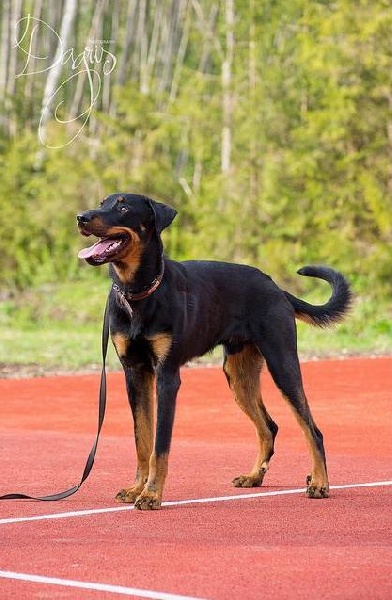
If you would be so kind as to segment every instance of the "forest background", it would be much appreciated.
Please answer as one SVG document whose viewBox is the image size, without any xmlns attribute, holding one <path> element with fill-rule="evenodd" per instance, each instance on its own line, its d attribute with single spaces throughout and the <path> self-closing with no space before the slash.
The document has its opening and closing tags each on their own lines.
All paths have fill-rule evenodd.
<svg viewBox="0 0 392 600">
<path fill-rule="evenodd" d="M 173 205 L 180 213 L 165 235 L 166 252 L 174 259 L 207 258 L 252 263 L 271 275 L 281 286 L 312 301 L 325 302 L 328 286 L 296 276 L 296 270 L 304 264 L 326 263 L 342 271 L 352 284 L 357 298 L 351 317 L 336 332 L 320 334 L 300 324 L 300 349 L 303 354 L 391 352 L 392 210 L 392 6 L 389 0 L 2 0 L 0 11 L 0 362 L 5 375 L 17 363 L 45 369 L 90 368 L 99 358 L 99 324 L 109 284 L 106 268 L 94 269 L 77 260 L 77 251 L 83 244 L 75 225 L 75 214 L 96 205 L 102 197 L 117 190 L 142 193 Z"/>
</svg>

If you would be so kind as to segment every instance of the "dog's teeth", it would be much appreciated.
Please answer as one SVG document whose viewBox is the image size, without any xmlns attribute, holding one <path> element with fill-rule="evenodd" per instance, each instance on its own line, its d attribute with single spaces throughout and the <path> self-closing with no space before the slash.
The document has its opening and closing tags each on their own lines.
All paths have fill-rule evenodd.
<svg viewBox="0 0 392 600">
<path fill-rule="evenodd" d="M 110 251 L 116 247 L 118 244 L 119 246 L 119 242 L 115 241 L 111 243 L 109 244 L 111 245 L 108 245 L 105 251 L 106 252 Z"/>
</svg>

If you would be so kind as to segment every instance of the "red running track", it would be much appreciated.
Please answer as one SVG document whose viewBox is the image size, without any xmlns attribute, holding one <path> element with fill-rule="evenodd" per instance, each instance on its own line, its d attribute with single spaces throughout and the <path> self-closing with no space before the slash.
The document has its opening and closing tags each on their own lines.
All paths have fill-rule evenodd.
<svg viewBox="0 0 392 600">
<path fill-rule="evenodd" d="M 153 512 L 140 512 L 112 501 L 116 492 L 132 480 L 135 464 L 130 415 L 121 374 L 109 374 L 108 410 L 94 470 L 77 495 L 58 503 L 4 501 L 0 503 L 0 599 L 112 599 L 120 596 L 138 598 L 231 600 L 237 598 L 246 600 L 328 598 L 380 600 L 392 597 L 391 459 L 392 455 L 392 358 L 356 359 L 304 363 L 303 370 L 305 385 L 315 419 L 325 437 L 332 491 L 329 500 L 308 500 L 302 490 L 309 463 L 305 441 L 290 411 L 271 382 L 268 374 L 264 374 L 263 393 L 270 414 L 280 426 L 274 457 L 263 488 L 244 490 L 232 488 L 230 479 L 251 467 L 257 447 L 253 426 L 234 404 L 220 369 L 184 369 L 178 406 L 164 510 Z M 0 494 L 18 491 L 36 495 L 60 491 L 77 483 L 95 435 L 98 376 L 65 377 L 0 381 L 0 449 L 2 468 Z M 180 502 L 199 499 L 205 502 Z"/>
</svg>

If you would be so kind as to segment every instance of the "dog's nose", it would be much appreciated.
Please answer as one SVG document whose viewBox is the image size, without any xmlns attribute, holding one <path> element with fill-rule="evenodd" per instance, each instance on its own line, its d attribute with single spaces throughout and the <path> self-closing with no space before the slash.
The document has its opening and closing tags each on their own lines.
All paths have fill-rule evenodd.
<svg viewBox="0 0 392 600">
<path fill-rule="evenodd" d="M 88 223 L 91 219 L 92 218 L 85 213 L 81 214 L 78 214 L 77 217 L 77 221 L 79 225 L 82 225 Z"/>
</svg>

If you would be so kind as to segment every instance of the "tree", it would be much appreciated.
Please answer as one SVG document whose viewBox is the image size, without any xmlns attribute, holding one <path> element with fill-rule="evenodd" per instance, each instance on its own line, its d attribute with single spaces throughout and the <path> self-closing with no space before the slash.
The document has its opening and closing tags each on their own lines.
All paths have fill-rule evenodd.
<svg viewBox="0 0 392 600">
<path fill-rule="evenodd" d="M 346 271 L 364 288 L 370 283 L 375 293 L 390 294 L 391 265 L 392 141 L 391 47 L 392 9 L 388 0 L 283 1 L 229 0 L 166 0 L 157 3 L 145 0 L 51 1 L 3 0 L 0 16 L 0 167 L 0 203 L 10 229 L 1 237 L 0 280 L 28 285 L 42 274 L 48 278 L 68 275 L 77 244 L 73 215 L 115 189 L 142 191 L 175 205 L 180 215 L 166 236 L 169 253 L 178 258 L 210 257 L 258 264 L 283 280 L 304 262 L 329 262 Z M 9 197 L 17 197 L 15 211 L 6 206 Z M 42 145 L 37 134 L 41 119 L 41 138 L 49 148 Z M 14 49 L 12 37 L 16 28 L 17 45 Z M 54 219 L 49 231 L 46 220 Z"/>
</svg>

